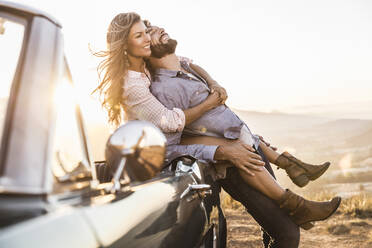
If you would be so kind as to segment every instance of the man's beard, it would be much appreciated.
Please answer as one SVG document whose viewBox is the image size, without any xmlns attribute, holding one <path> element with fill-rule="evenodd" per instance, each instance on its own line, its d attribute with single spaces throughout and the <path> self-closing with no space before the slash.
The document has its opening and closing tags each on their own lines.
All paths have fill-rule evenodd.
<svg viewBox="0 0 372 248">
<path fill-rule="evenodd" d="M 158 58 L 158 59 L 163 57 L 169 54 L 171 54 L 175 53 L 176 48 L 177 44 L 177 41 L 173 39 L 169 39 L 167 43 L 166 44 L 162 44 L 155 46 L 151 46 L 151 57 Z"/>
</svg>

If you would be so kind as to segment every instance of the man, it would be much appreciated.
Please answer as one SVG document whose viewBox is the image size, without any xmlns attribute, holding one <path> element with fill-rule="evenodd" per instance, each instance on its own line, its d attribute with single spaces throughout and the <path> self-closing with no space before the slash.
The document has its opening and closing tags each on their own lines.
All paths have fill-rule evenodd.
<svg viewBox="0 0 372 248">
<path fill-rule="evenodd" d="M 239 174 L 238 169 L 233 166 L 227 169 L 225 178 L 217 180 L 227 193 L 228 193 L 236 200 L 242 203 L 263 229 L 263 242 L 266 247 L 298 247 L 300 238 L 300 233 L 299 228 L 277 204 L 273 201 L 259 192 L 247 185 Z M 248 165 L 253 169 L 260 164 L 261 160 L 251 147 L 244 146 L 240 143 L 236 143 L 229 146 L 214 146 L 194 145 L 180 146 L 179 142 L 182 134 L 178 133 L 166 133 L 168 146 L 167 157 L 174 157 L 178 154 L 188 154 L 205 161 L 210 162 L 223 157 L 226 161 L 235 158 L 235 165 L 238 164 L 242 166 Z M 156 70 L 155 67 L 172 68 L 176 71 L 180 71 L 179 62 L 174 55 L 168 56 L 172 58 L 164 60 L 164 54 L 174 54 L 177 42 L 171 39 L 160 29 L 153 28 L 152 33 L 152 58 L 150 58 L 151 67 Z M 151 91 L 167 108 L 170 103 L 164 98 L 171 99 L 185 99 L 181 96 L 170 97 L 163 94 L 163 89 L 160 82 L 157 82 L 156 75 L 154 75 Z M 265 168 L 274 176 L 272 169 L 267 160 L 265 160 Z M 168 89 L 168 92 L 177 93 L 176 89 Z"/>
<path fill-rule="evenodd" d="M 262 152 L 258 137 L 252 134 L 247 126 L 225 105 L 221 105 L 205 114 L 188 126 L 185 132 L 194 135 L 204 135 L 237 140 L 244 140 L 245 144 L 239 141 L 220 145 L 202 145 L 198 144 L 188 145 L 180 145 L 181 133 L 167 133 L 168 149 L 167 156 L 171 158 L 173 154 L 189 154 L 201 160 L 208 162 L 214 162 L 219 160 L 231 162 L 234 166 L 226 169 L 226 176 L 218 180 L 220 184 L 234 199 L 239 201 L 246 207 L 248 211 L 263 228 L 263 241 L 266 247 L 298 247 L 299 241 L 299 230 L 298 225 L 308 229 L 309 220 L 319 220 L 327 218 L 337 209 L 340 199 L 334 199 L 330 202 L 319 203 L 307 201 L 293 193 L 290 197 L 271 177 L 275 177 L 268 161 Z M 163 29 L 155 28 L 151 31 L 152 37 L 152 55 L 149 60 L 153 73 L 153 81 L 151 85 L 151 90 L 154 96 L 167 107 L 171 109 L 175 107 L 183 109 L 198 104 L 210 94 L 210 89 L 203 79 L 186 63 L 180 63 L 178 57 L 174 54 L 177 42 L 169 38 Z M 261 171 L 264 164 L 266 169 L 272 176 L 263 184 L 257 183 L 255 186 L 258 191 L 247 185 L 240 170 L 244 170 L 247 174 L 254 175 L 253 171 Z M 295 213 L 299 209 L 308 211 L 307 217 Z M 288 212 L 293 212 L 292 220 L 289 216 Z M 306 222 L 307 227 L 300 225 Z M 279 204 L 286 210 L 280 209 Z M 271 189 L 266 191 L 266 187 Z M 308 219 L 303 221 L 304 217 Z"/>
</svg>

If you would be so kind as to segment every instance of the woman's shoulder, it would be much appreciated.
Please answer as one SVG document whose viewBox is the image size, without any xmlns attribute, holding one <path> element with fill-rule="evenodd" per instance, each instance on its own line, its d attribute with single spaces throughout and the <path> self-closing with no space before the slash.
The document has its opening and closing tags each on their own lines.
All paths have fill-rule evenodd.
<svg viewBox="0 0 372 248">
<path fill-rule="evenodd" d="M 151 83 L 149 77 L 144 73 L 139 72 L 130 70 L 129 69 L 125 79 L 124 88 L 126 88 L 136 86 L 142 86 L 149 87 Z"/>
</svg>

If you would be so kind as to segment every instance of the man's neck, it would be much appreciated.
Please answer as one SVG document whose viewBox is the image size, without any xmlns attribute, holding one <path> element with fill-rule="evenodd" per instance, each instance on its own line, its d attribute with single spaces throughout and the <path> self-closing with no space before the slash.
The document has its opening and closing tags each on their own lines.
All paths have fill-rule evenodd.
<svg viewBox="0 0 372 248">
<path fill-rule="evenodd" d="M 181 70 L 181 65 L 179 60 L 177 56 L 173 53 L 165 56 L 159 59 L 151 57 L 149 60 L 151 64 L 151 65 L 154 69 L 158 69 L 161 68 L 170 70 L 177 71 Z"/>
</svg>

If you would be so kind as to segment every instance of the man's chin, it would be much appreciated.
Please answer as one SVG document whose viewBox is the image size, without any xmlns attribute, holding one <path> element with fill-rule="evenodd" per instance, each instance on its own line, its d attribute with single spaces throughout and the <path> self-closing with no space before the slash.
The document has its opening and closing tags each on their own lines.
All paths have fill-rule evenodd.
<svg viewBox="0 0 372 248">
<path fill-rule="evenodd" d="M 175 53 L 175 52 L 177 45 L 177 41 L 173 39 L 168 39 L 168 41 L 166 44 L 162 44 L 158 46 L 154 47 L 151 47 L 151 57 L 157 58 L 159 59 L 164 57 L 167 55 Z"/>
</svg>

